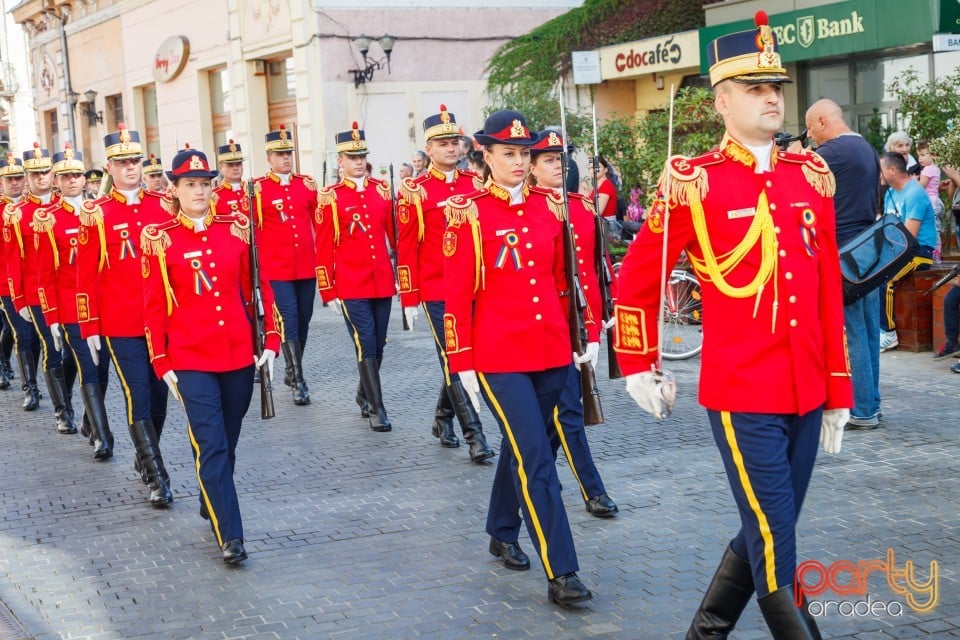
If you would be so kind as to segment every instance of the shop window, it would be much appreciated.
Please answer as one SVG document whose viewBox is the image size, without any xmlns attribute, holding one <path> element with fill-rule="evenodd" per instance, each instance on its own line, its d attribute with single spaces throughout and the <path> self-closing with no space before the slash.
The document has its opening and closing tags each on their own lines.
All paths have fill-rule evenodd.
<svg viewBox="0 0 960 640">
<path fill-rule="evenodd" d="M 230 138 L 234 138 L 232 128 L 231 105 L 231 89 L 228 71 L 225 66 L 208 71 L 208 76 L 211 104 L 211 122 L 215 146 L 225 145 Z"/>
</svg>

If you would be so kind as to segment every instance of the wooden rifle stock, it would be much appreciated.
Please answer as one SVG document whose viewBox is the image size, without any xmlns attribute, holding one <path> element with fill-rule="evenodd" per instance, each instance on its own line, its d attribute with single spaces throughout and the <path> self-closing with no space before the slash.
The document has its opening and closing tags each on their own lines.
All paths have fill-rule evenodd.
<svg viewBox="0 0 960 640">
<path fill-rule="evenodd" d="M 258 251 L 255 240 L 255 233 L 257 222 L 257 213 L 254 179 L 249 179 L 246 185 L 246 193 L 248 200 L 248 207 L 250 214 L 249 227 L 250 231 L 249 242 L 249 257 L 251 288 L 251 298 L 250 302 L 253 319 L 253 334 L 255 353 L 258 360 L 262 356 L 265 346 L 266 337 L 265 324 L 265 311 L 262 295 Z M 275 411 L 272 390 L 272 382 L 268 368 L 265 364 L 259 367 L 261 395 L 261 419 L 267 419 L 275 417 Z"/>
<path fill-rule="evenodd" d="M 398 204 L 397 193 L 394 182 L 394 167 L 392 163 L 389 166 L 391 201 L 391 214 L 394 233 L 394 240 L 392 250 L 392 261 L 394 272 L 395 280 L 398 286 L 397 298 L 399 302 L 401 298 L 399 288 L 399 274 L 398 270 L 400 231 L 398 217 Z M 404 331 L 411 331 L 401 303 L 401 315 Z"/>
</svg>

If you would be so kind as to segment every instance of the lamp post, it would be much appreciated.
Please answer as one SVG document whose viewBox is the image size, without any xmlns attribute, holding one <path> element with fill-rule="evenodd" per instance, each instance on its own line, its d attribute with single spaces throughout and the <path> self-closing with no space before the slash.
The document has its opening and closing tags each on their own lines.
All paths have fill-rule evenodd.
<svg viewBox="0 0 960 640">
<path fill-rule="evenodd" d="M 370 59 L 368 54 L 374 38 L 366 35 L 361 35 L 355 38 L 353 42 L 363 57 L 364 69 L 349 69 L 349 73 L 353 74 L 355 88 L 359 88 L 363 84 L 372 80 L 375 71 L 384 68 L 390 73 L 390 59 L 396 40 L 394 36 L 386 34 L 376 39 L 379 43 L 385 57 L 375 60 Z"/>
</svg>

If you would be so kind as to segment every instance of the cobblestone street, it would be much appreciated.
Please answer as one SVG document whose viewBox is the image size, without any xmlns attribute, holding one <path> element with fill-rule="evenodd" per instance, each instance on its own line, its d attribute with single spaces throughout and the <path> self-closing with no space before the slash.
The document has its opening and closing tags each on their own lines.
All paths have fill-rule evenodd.
<svg viewBox="0 0 960 640">
<path fill-rule="evenodd" d="M 19 374 L 12 389 L 0 392 L 0 599 L 12 615 L 6 624 L 0 614 L 0 639 L 240 638 L 432 638 L 681 639 L 738 520 L 704 411 L 695 401 L 699 359 L 667 364 L 679 379 L 679 399 L 672 417 L 658 423 L 639 411 L 618 381 L 607 381 L 604 347 L 598 376 L 607 422 L 588 431 L 594 456 L 620 514 L 605 521 L 588 516 L 564 460 L 559 466 L 584 581 L 596 597 L 581 609 L 565 611 L 547 603 L 546 581 L 525 531 L 519 543 L 533 557 L 531 572 L 505 571 L 488 552 L 484 523 L 493 467 L 470 464 L 465 447 L 443 450 L 429 432 L 440 375 L 430 334 L 422 315 L 413 333 L 402 333 L 396 304 L 382 373 L 385 402 L 395 429 L 385 434 L 371 432 L 353 403 L 358 371 L 342 320 L 318 303 L 304 360 L 313 404 L 296 408 L 282 383 L 275 390 L 277 418 L 260 422 L 257 392 L 237 452 L 237 475 L 249 560 L 238 568 L 224 566 L 208 523 L 197 516 L 198 490 L 181 407 L 172 400 L 162 442 L 176 500 L 171 510 L 151 509 L 132 467 L 133 451 L 124 425 L 120 387 L 114 376 L 107 397 L 116 443 L 114 459 L 98 464 L 84 438 L 56 434 L 47 390 L 37 412 L 20 411 Z M 824 638 L 960 638 L 960 521 L 957 377 L 928 353 L 889 352 L 881 355 L 883 421 L 877 431 L 847 432 L 840 455 L 819 457 L 799 528 L 799 558 L 829 564 L 835 561 L 885 560 L 892 547 L 898 569 L 915 562 L 916 581 L 927 581 L 932 560 L 939 563 L 938 604 L 928 613 L 917 613 L 875 572 L 868 577 L 869 598 L 892 606 L 878 615 L 851 616 L 835 606 L 818 619 Z M 752 602 L 732 637 L 744 640 L 768 637 L 758 609 Z M 499 448 L 497 426 L 485 406 L 481 415 L 492 446 Z M 828 592 L 813 600 L 843 600 Z M 920 606 L 932 596 L 916 595 Z"/>
</svg>

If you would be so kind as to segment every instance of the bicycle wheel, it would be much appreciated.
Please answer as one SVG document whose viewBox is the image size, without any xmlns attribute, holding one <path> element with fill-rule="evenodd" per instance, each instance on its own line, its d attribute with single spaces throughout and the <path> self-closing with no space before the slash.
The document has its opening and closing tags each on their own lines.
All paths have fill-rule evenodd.
<svg viewBox="0 0 960 640">
<path fill-rule="evenodd" d="M 702 304 L 700 284 L 694 275 L 687 271 L 677 269 L 672 271 L 666 287 L 664 303 L 665 309 L 665 317 L 662 340 L 660 345 L 662 358 L 666 360 L 678 360 L 687 359 L 699 354 L 702 348 Z"/>
</svg>

